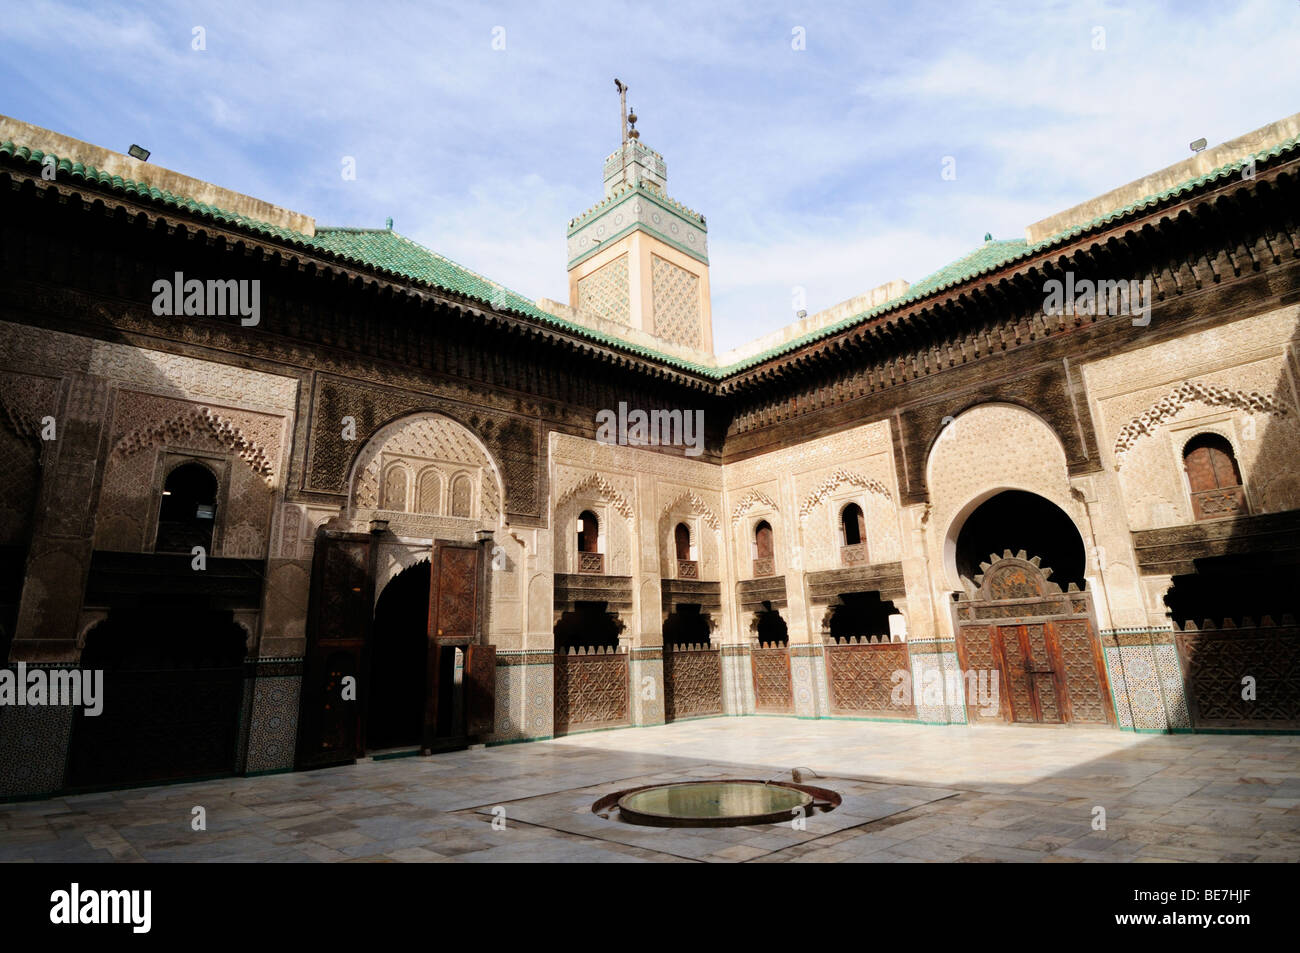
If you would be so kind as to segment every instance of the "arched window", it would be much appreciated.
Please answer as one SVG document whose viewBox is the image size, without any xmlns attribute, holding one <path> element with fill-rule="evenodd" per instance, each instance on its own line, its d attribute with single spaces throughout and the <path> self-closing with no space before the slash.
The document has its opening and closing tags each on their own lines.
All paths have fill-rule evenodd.
<svg viewBox="0 0 1300 953">
<path fill-rule="evenodd" d="M 674 533 L 676 554 L 677 559 L 682 560 L 688 560 L 691 558 L 690 547 L 690 531 L 688 526 L 684 523 L 677 523 Z"/>
<path fill-rule="evenodd" d="M 766 520 L 758 522 L 754 530 L 754 573 L 755 577 L 774 575 L 773 533 L 770 525 Z"/>
<path fill-rule="evenodd" d="M 603 555 L 599 553 L 599 524 L 596 515 L 590 511 L 584 511 L 579 515 L 577 539 L 578 571 L 582 573 L 603 574 Z"/>
<path fill-rule="evenodd" d="M 471 517 L 471 485 L 469 477 L 464 474 L 459 474 L 453 480 L 451 486 L 451 516 L 466 518 Z"/>
<path fill-rule="evenodd" d="M 416 501 L 416 511 L 423 514 L 440 514 L 441 477 L 437 469 L 429 466 L 420 475 L 417 486 Z"/>
<path fill-rule="evenodd" d="M 579 517 L 580 527 L 578 537 L 578 551 L 588 553 L 598 553 L 599 524 L 597 517 L 590 511 L 584 511 Z"/>
<path fill-rule="evenodd" d="M 841 512 L 841 561 L 843 565 L 853 565 L 867 562 L 864 513 L 857 503 L 848 503 Z"/>
<path fill-rule="evenodd" d="M 1192 500 L 1194 518 L 1198 520 L 1211 519 L 1247 513 L 1247 509 L 1240 471 L 1231 444 L 1221 435 L 1210 433 L 1204 433 L 1192 438 L 1184 447 L 1184 465 Z"/>
<path fill-rule="evenodd" d="M 678 523 L 674 530 L 674 539 L 677 567 L 677 578 L 690 579 L 698 578 L 698 563 L 693 559 L 690 528 L 684 523 Z"/>
<path fill-rule="evenodd" d="M 191 552 L 194 546 L 200 546 L 210 552 L 215 522 L 218 482 L 212 472 L 199 463 L 191 462 L 172 469 L 165 482 L 160 507 L 155 552 Z"/>
<path fill-rule="evenodd" d="M 843 544 L 847 546 L 858 545 L 864 541 L 865 535 L 865 523 L 862 509 L 855 503 L 850 503 L 842 510 L 841 519 L 843 538 Z"/>
<path fill-rule="evenodd" d="M 399 464 L 395 464 L 386 472 L 384 483 L 382 508 L 386 510 L 401 512 L 405 511 L 406 507 L 407 475 L 405 469 Z"/>
</svg>

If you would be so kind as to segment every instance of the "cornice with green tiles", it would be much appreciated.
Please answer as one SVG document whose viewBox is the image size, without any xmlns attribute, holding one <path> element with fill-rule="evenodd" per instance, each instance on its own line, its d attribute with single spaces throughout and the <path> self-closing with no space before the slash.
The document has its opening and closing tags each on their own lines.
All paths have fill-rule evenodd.
<svg viewBox="0 0 1300 953">
<path fill-rule="evenodd" d="M 707 228 L 704 216 L 642 183 L 623 186 L 619 192 L 603 200 L 571 220 L 566 234 L 571 236 L 587 224 L 606 212 L 611 210 L 634 196 L 642 196 L 659 205 L 665 210 L 680 217 L 707 232 Z"/>
<path fill-rule="evenodd" d="M 1295 137 L 1056 234 L 1031 245 L 1022 241 L 990 242 L 915 284 L 903 295 L 732 364 L 715 367 L 685 361 L 564 320 L 539 309 L 527 299 L 389 230 L 319 229 L 316 238 L 108 173 L 56 155 L 57 177 L 83 181 L 97 187 L 120 191 L 304 248 L 326 252 L 344 260 L 458 294 L 501 311 L 512 312 L 578 337 L 717 381 L 859 324 L 948 290 L 1013 263 L 1231 175 L 1239 174 L 1248 164 L 1265 162 L 1296 150 L 1300 137 Z M 0 156 L 43 165 L 45 153 L 7 141 L 0 144 Z M 639 194 L 675 214 L 697 214 L 639 185 L 618 202 Z M 344 233 L 386 235 L 411 247 L 396 248 L 383 241 L 350 243 L 328 237 Z M 616 207 L 602 203 L 571 223 L 570 235 L 590 217 Z M 701 215 L 698 227 L 706 228 Z"/>
<path fill-rule="evenodd" d="M 708 262 L 707 255 L 699 252 L 640 221 L 635 221 L 610 237 L 603 239 L 589 250 L 570 260 L 567 266 L 570 270 L 577 265 L 603 251 L 617 241 L 634 231 L 643 231 L 707 266 Z"/>
</svg>

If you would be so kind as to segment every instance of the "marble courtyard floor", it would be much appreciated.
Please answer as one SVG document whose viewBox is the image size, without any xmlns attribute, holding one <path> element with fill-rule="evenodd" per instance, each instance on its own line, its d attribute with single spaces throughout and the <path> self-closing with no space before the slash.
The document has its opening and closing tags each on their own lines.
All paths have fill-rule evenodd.
<svg viewBox="0 0 1300 953">
<path fill-rule="evenodd" d="M 766 717 L 705 719 L 663 726 L 581 734 L 551 741 L 378 761 L 310 772 L 228 779 L 0 804 L 0 861 L 193 861 L 735 862 L 1100 861 L 1299 861 L 1300 857 L 1300 736 L 1139 735 L 1113 730 L 1017 726 L 926 726 Z M 805 779 L 843 794 L 840 809 L 808 818 L 804 832 L 788 824 L 714 829 L 653 829 L 603 819 L 589 812 L 591 803 L 605 793 L 654 781 L 709 777 L 785 778 L 795 766 L 818 773 Z M 191 831 L 192 809 L 206 809 L 207 831 Z M 1093 830 L 1095 807 L 1105 808 L 1106 830 Z M 494 808 L 504 810 L 505 830 L 493 829 Z"/>
</svg>

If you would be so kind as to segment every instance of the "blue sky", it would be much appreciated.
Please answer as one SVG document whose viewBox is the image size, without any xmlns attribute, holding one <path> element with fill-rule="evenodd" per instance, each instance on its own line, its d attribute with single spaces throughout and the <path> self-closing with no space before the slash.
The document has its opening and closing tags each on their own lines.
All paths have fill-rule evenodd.
<svg viewBox="0 0 1300 953">
<path fill-rule="evenodd" d="M 0 112 L 120 151 L 137 141 L 163 166 L 312 215 L 321 224 L 381 227 L 390 215 L 398 231 L 526 295 L 567 301 L 566 222 L 601 198 L 602 159 L 619 144 L 615 75 L 629 84 L 644 141 L 667 158 L 670 195 L 708 217 L 716 350 L 726 350 L 794 320 L 793 287 L 804 288 L 809 314 L 899 277 L 913 282 L 977 246 L 984 236 L 1020 238 L 1026 225 L 1190 155 L 1186 144 L 1202 135 L 1215 144 L 1300 110 L 1300 3 L 1277 0 L 1231 3 L 700 3 L 297 3 L 262 1 L 213 4 L 24 4 L 10 7 L 0 23 Z M 356 157 L 356 180 L 341 177 L 343 156 Z M 956 159 L 956 180 L 940 176 L 945 155 Z M 195 26 L 205 30 L 206 50 L 191 49 Z M 792 49 L 795 27 L 802 27 L 806 49 Z"/>
</svg>

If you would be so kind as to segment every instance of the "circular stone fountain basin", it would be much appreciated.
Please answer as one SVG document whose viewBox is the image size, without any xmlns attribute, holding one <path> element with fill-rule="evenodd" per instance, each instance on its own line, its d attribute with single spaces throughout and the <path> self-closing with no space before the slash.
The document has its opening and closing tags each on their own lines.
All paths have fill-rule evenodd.
<svg viewBox="0 0 1300 953">
<path fill-rule="evenodd" d="M 814 806 L 830 809 L 839 804 L 839 797 L 831 792 L 786 783 L 743 780 L 713 780 L 672 783 L 639 788 L 604 797 L 593 805 L 593 811 L 604 814 L 616 806 L 622 819 L 634 823 L 657 826 L 734 826 L 780 822 L 811 813 Z"/>
</svg>

